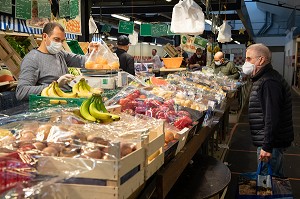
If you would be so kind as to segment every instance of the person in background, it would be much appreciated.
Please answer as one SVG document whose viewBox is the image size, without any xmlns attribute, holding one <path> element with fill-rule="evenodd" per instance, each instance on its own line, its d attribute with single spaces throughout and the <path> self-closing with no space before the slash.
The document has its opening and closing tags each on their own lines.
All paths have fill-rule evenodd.
<svg viewBox="0 0 300 199">
<path fill-rule="evenodd" d="M 195 53 L 191 56 L 188 62 L 189 62 L 189 69 L 196 70 L 201 70 L 203 66 L 206 66 L 206 54 L 204 54 L 202 49 L 201 48 L 197 48 Z"/>
<path fill-rule="evenodd" d="M 246 49 L 246 61 L 242 67 L 243 73 L 250 76 L 253 83 L 253 85 L 250 93 L 248 115 L 249 113 L 249 121 L 253 144 L 258 147 L 257 150 L 257 155 L 258 161 L 270 162 L 273 173 L 274 176 L 284 177 L 283 168 L 283 154 L 286 148 L 289 147 L 294 139 L 294 135 L 292 113 L 292 107 L 291 88 L 281 74 L 274 70 L 271 64 L 271 52 L 264 44 L 253 44 Z M 267 165 L 263 163 L 263 174 L 266 174 L 267 170 Z"/>
<path fill-rule="evenodd" d="M 233 62 L 230 61 L 225 58 L 224 57 L 224 53 L 219 51 L 214 56 L 214 60 L 211 65 L 210 67 L 214 69 L 214 73 L 218 74 L 220 72 L 232 79 L 238 79 L 240 76 L 239 70 L 238 69 Z"/>
<path fill-rule="evenodd" d="M 152 57 L 153 67 L 154 65 L 153 69 L 158 69 L 162 67 L 163 65 L 163 64 L 159 56 L 158 54 L 157 56 L 157 51 L 156 49 L 152 49 L 152 53 L 153 59 Z"/>
<path fill-rule="evenodd" d="M 62 50 L 62 44 L 65 40 L 65 31 L 63 27 L 58 23 L 54 22 L 49 22 L 44 26 L 42 36 L 42 41 L 40 46 L 36 49 L 31 50 L 23 59 L 21 66 L 16 93 L 16 98 L 19 100 L 28 100 L 30 94 L 40 94 L 42 90 L 54 81 L 57 81 L 59 86 L 66 91 L 72 88 L 67 84 L 76 77 L 68 73 L 68 66 L 75 67 L 84 67 L 86 57 L 82 55 L 78 55 L 71 53 Z M 97 47 L 92 43 L 90 47 Z"/>
<path fill-rule="evenodd" d="M 119 59 L 120 64 L 120 68 L 124 71 L 125 71 L 133 75 L 135 75 L 134 63 L 134 59 L 133 56 L 129 55 L 127 52 L 129 48 L 129 39 L 126 35 L 122 35 L 118 37 L 117 42 L 117 48 L 115 52 L 117 55 Z"/>
<path fill-rule="evenodd" d="M 179 46 L 177 46 L 176 49 L 178 50 L 179 54 L 178 56 L 182 56 L 183 58 L 181 65 L 182 66 L 187 67 L 189 59 L 187 52 L 186 52 Z"/>
</svg>

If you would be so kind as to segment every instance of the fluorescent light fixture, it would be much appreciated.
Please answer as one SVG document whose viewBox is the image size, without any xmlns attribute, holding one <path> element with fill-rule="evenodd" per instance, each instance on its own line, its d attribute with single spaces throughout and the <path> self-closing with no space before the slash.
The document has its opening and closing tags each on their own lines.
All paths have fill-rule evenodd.
<svg viewBox="0 0 300 199">
<path fill-rule="evenodd" d="M 239 44 L 241 43 L 237 41 L 233 41 L 237 44 Z"/>
<path fill-rule="evenodd" d="M 105 38 L 104 34 L 103 36 L 102 34 L 101 38 Z"/>
<path fill-rule="evenodd" d="M 127 21 L 130 21 L 130 17 L 129 19 L 128 17 L 116 14 L 111 14 L 112 17 Z M 135 20 L 134 23 L 140 25 L 142 24 L 142 22 L 137 20 Z"/>
<path fill-rule="evenodd" d="M 157 44 L 157 46 L 161 47 L 162 45 L 161 44 Z"/>
<path fill-rule="evenodd" d="M 107 37 L 107 39 L 115 41 L 117 41 L 117 38 L 115 37 Z"/>
<path fill-rule="evenodd" d="M 155 46 L 157 44 L 154 43 L 150 43 L 150 45 Z"/>
<path fill-rule="evenodd" d="M 147 42 L 142 42 L 142 44 L 146 44 L 149 45 L 149 43 Z"/>
<path fill-rule="evenodd" d="M 207 19 L 205 19 L 205 22 L 210 25 L 212 25 L 212 21 Z"/>
<path fill-rule="evenodd" d="M 121 15 L 115 14 L 111 14 L 112 17 L 116 18 L 127 21 L 129 21 L 131 20 L 127 17 Z"/>
<path fill-rule="evenodd" d="M 166 0 L 167 2 L 171 2 L 173 0 Z"/>
</svg>

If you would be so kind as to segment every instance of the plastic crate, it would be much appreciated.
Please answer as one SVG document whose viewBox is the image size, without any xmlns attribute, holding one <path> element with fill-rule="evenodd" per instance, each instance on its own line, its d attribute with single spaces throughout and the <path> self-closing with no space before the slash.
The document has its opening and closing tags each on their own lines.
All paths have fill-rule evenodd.
<svg viewBox="0 0 300 199">
<path fill-rule="evenodd" d="M 29 97 L 29 110 L 32 111 L 39 109 L 45 108 L 56 107 L 77 107 L 81 105 L 82 103 L 86 98 L 65 98 L 59 97 L 61 98 L 55 97 L 46 97 L 38 95 L 31 94 Z"/>
<path fill-rule="evenodd" d="M 73 53 L 77 54 L 84 55 L 84 53 L 79 44 L 78 41 L 74 40 L 68 40 L 67 43 Z"/>
</svg>

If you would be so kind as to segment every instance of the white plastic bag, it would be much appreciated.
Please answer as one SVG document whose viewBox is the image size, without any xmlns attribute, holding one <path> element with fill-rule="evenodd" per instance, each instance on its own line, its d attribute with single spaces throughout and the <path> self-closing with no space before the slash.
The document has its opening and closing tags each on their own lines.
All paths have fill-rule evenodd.
<svg viewBox="0 0 300 199">
<path fill-rule="evenodd" d="M 192 0 L 181 0 L 173 8 L 171 24 L 171 31 L 175 33 L 197 35 L 202 34 L 205 28 L 205 22 L 204 13 L 202 12 L 202 8 L 195 2 Z"/>
<path fill-rule="evenodd" d="M 222 43 L 229 42 L 232 40 L 231 37 L 231 27 L 228 23 L 228 21 L 223 21 L 223 23 L 220 27 L 219 33 L 217 38 L 218 42 Z"/>
</svg>

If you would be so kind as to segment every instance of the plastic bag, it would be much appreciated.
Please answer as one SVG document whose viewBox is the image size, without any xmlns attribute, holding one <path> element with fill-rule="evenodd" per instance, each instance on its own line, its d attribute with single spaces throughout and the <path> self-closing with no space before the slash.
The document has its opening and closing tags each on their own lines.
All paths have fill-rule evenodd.
<svg viewBox="0 0 300 199">
<path fill-rule="evenodd" d="M 223 21 L 223 23 L 220 27 L 219 33 L 217 38 L 218 42 L 222 43 L 229 42 L 232 40 L 231 35 L 231 27 L 228 23 L 228 21 Z"/>
<path fill-rule="evenodd" d="M 182 0 L 174 6 L 172 16 L 171 27 L 171 31 L 175 33 L 187 34 L 191 34 L 196 35 L 202 34 L 205 28 L 205 22 L 204 13 L 203 13 L 201 8 L 197 3 L 192 0 Z"/>
<path fill-rule="evenodd" d="M 112 53 L 112 52 L 106 44 L 105 42 L 101 41 L 97 50 L 95 49 L 93 49 L 93 50 L 89 56 L 85 64 L 85 68 L 88 69 L 97 69 L 114 70 L 118 70 L 119 68 L 119 59 L 115 53 Z"/>
<path fill-rule="evenodd" d="M 244 173 L 239 176 L 238 182 L 237 199 L 289 199 L 293 199 L 293 196 L 290 181 L 286 178 L 280 178 L 272 176 L 271 166 L 268 162 L 268 175 L 261 175 L 261 168 L 263 163 L 261 161 L 256 172 Z"/>
</svg>

